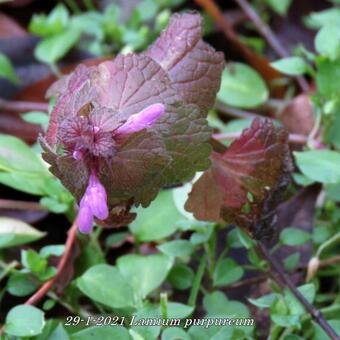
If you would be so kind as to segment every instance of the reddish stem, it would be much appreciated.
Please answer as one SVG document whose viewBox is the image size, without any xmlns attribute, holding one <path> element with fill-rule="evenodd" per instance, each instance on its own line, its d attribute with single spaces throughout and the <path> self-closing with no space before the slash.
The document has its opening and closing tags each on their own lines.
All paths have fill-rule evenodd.
<svg viewBox="0 0 340 340">
<path fill-rule="evenodd" d="M 258 242 L 258 250 L 262 255 L 269 263 L 273 270 L 277 275 L 281 282 L 290 289 L 290 290 L 303 306 L 304 306 L 308 313 L 310 313 L 312 317 L 320 326 L 332 340 L 339 340 L 339 337 L 324 317 L 322 313 L 311 305 L 296 287 L 282 268 L 281 264 L 274 258 L 266 246 L 262 242 Z"/>
<path fill-rule="evenodd" d="M 248 62 L 251 65 L 261 74 L 263 75 L 267 82 L 269 82 L 279 77 L 281 74 L 270 66 L 267 59 L 259 55 L 254 52 L 246 45 L 240 40 L 237 34 L 230 23 L 226 19 L 220 9 L 213 0 L 195 0 L 195 2 L 203 8 L 214 20 L 229 40 L 239 51 Z"/>
<path fill-rule="evenodd" d="M 55 276 L 48 281 L 43 284 L 36 293 L 29 298 L 24 304 L 30 305 L 34 305 L 38 303 L 48 292 L 60 277 L 62 274 L 72 254 L 72 249 L 76 239 L 77 233 L 77 229 L 78 227 L 75 221 L 69 230 L 65 246 L 65 251 L 61 257 L 57 268 L 57 272 Z"/>
</svg>

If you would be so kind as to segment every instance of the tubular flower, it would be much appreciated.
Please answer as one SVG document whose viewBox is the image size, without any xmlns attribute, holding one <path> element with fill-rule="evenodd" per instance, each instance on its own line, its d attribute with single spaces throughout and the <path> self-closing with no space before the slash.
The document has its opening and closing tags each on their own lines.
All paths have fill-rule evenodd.
<svg viewBox="0 0 340 340">
<path fill-rule="evenodd" d="M 65 131 L 62 130 L 63 138 L 68 133 L 68 138 L 66 144 L 69 148 L 73 149 L 72 155 L 75 160 L 80 160 L 88 153 L 93 153 L 92 158 L 92 167 L 98 166 L 96 157 L 102 153 L 105 154 L 108 152 L 107 147 L 111 148 L 114 145 L 119 145 L 115 140 L 126 137 L 130 134 L 138 132 L 153 125 L 157 120 L 165 111 L 164 105 L 158 103 L 149 106 L 140 112 L 130 116 L 127 121 L 117 128 L 112 132 L 103 131 L 102 127 L 93 125 L 90 121 L 84 124 L 78 124 L 79 120 L 84 123 L 85 117 L 77 118 L 74 122 L 79 128 L 77 131 L 71 123 L 66 124 Z M 100 220 L 104 220 L 108 218 L 109 214 L 107 199 L 107 194 L 105 188 L 101 183 L 93 167 L 86 190 L 80 202 L 77 223 L 80 231 L 85 234 L 92 232 L 94 217 Z M 87 149 L 90 143 L 93 149 Z"/>
</svg>

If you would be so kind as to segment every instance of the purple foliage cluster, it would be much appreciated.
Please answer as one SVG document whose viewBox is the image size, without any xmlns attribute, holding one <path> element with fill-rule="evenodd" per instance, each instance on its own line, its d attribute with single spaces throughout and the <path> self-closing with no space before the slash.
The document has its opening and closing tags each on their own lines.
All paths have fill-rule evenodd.
<svg viewBox="0 0 340 340">
<path fill-rule="evenodd" d="M 132 204 L 146 206 L 156 197 L 160 188 L 187 180 L 197 171 L 205 170 L 209 165 L 209 157 L 211 150 L 209 142 L 211 132 L 206 119 L 208 109 L 213 105 L 220 83 L 221 73 L 224 66 L 224 56 L 202 41 L 202 18 L 196 13 L 174 14 L 167 28 L 158 39 L 145 53 L 139 54 L 118 55 L 114 60 L 104 62 L 96 66 L 88 67 L 81 65 L 72 73 L 55 83 L 50 89 L 48 95 L 58 97 L 57 101 L 52 113 L 47 133 L 41 140 L 44 151 L 43 157 L 51 165 L 50 169 L 72 193 L 80 204 L 78 223 L 82 232 L 91 232 L 94 217 L 108 225 L 125 223 Z"/>
</svg>

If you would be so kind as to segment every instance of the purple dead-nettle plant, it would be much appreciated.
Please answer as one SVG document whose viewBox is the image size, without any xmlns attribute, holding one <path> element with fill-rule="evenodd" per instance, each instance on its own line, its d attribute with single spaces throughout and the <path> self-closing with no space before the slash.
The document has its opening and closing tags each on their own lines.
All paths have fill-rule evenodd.
<svg viewBox="0 0 340 340">
<path fill-rule="evenodd" d="M 191 178 L 195 172 L 205 170 L 209 165 L 209 157 L 211 150 L 209 142 L 211 132 L 206 119 L 208 109 L 213 105 L 219 86 L 224 63 L 223 55 L 202 41 L 202 19 L 197 13 L 174 14 L 167 28 L 153 45 L 143 54 L 118 55 L 113 61 L 106 61 L 96 66 L 88 67 L 81 65 L 71 74 L 56 82 L 49 90 L 48 96 L 59 96 L 52 113 L 47 133 L 41 141 L 44 150 L 43 157 L 51 165 L 50 169 L 72 193 L 79 203 L 79 211 L 77 221 L 80 231 L 86 233 L 91 231 L 94 219 L 103 226 L 114 226 L 126 224 L 135 217 L 129 210 L 132 205 L 148 206 L 162 187 L 182 182 Z"/>
</svg>

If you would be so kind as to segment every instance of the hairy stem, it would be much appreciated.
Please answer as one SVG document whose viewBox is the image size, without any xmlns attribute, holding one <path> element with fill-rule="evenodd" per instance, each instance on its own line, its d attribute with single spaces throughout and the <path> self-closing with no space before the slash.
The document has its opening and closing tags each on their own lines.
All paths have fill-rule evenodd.
<svg viewBox="0 0 340 340">
<path fill-rule="evenodd" d="M 70 258 L 71 258 L 73 246 L 75 242 L 77 233 L 78 226 L 75 221 L 69 230 L 65 246 L 65 251 L 61 257 L 57 268 L 57 272 L 55 276 L 51 279 L 43 284 L 34 295 L 31 296 L 24 304 L 30 305 L 34 305 L 38 303 L 49 291 L 63 273 Z"/>
<path fill-rule="evenodd" d="M 289 288 L 294 295 L 311 315 L 312 317 L 320 326 L 332 340 L 338 340 L 340 339 L 334 330 L 329 324 L 326 320 L 321 312 L 313 307 L 295 286 L 283 269 L 279 262 L 273 257 L 267 247 L 262 243 L 258 241 L 258 249 L 264 258 L 268 261 L 282 283 Z"/>
</svg>

